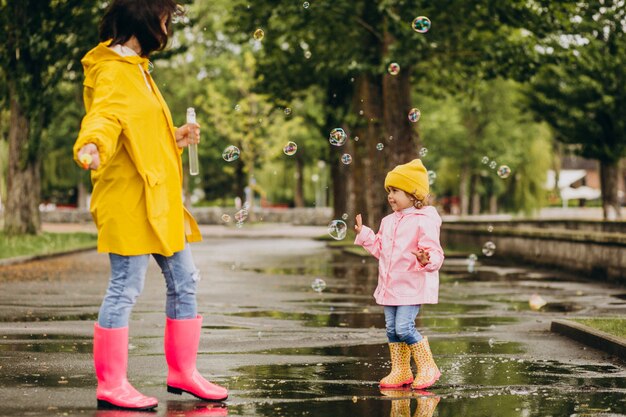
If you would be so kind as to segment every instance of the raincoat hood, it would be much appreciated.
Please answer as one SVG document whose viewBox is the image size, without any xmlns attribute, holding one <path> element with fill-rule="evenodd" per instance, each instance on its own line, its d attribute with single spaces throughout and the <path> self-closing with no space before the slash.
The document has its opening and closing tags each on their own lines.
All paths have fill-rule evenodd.
<svg viewBox="0 0 626 417">
<path fill-rule="evenodd" d="M 417 209 L 413 207 L 410 207 L 399 212 L 394 212 L 395 215 L 401 217 L 405 215 L 413 214 L 422 216 L 426 216 L 431 221 L 439 227 L 441 226 L 442 220 L 440 216 L 435 207 L 431 206 L 426 206 L 420 209 Z"/>
<path fill-rule="evenodd" d="M 144 70 L 148 70 L 149 61 L 148 58 L 139 56 L 122 56 L 110 48 L 109 47 L 111 40 L 100 43 L 86 54 L 81 61 L 85 75 L 85 85 L 92 85 L 95 77 L 96 71 L 99 65 L 111 61 L 115 61 L 125 63 L 132 65 L 140 65 Z"/>
<path fill-rule="evenodd" d="M 435 207 L 431 206 L 426 206 L 421 209 L 417 210 L 418 214 L 426 216 L 438 226 L 436 227 L 440 227 L 442 223 L 442 220 L 440 216 Z"/>
</svg>

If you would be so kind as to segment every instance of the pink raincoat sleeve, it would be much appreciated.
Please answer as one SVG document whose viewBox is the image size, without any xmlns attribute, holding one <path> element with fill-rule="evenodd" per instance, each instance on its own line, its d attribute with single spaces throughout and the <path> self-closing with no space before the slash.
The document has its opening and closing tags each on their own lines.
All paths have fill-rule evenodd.
<svg viewBox="0 0 626 417">
<path fill-rule="evenodd" d="M 371 254 L 378 259 L 380 256 L 381 249 L 382 223 L 380 229 L 375 235 L 372 229 L 368 227 L 363 225 L 360 233 L 356 237 L 354 244 L 359 245 L 365 248 Z"/>
<path fill-rule="evenodd" d="M 418 236 L 418 248 L 426 251 L 430 256 L 430 261 L 427 265 L 423 266 L 417 260 L 415 270 L 418 271 L 422 271 L 431 272 L 438 271 L 442 266 L 444 258 L 444 253 L 439 241 L 440 229 L 438 224 L 430 220 L 424 222 L 419 229 Z"/>
</svg>

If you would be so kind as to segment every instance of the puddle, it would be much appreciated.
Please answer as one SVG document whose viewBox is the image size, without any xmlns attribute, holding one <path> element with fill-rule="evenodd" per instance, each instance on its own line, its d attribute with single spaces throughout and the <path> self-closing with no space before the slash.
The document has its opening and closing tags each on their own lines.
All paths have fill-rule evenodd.
<svg viewBox="0 0 626 417">
<path fill-rule="evenodd" d="M 56 315 L 30 314 L 19 316 L 10 316 L 0 317 L 0 322 L 38 322 L 61 321 L 96 321 L 99 313 L 94 313 L 73 314 L 65 315 Z"/>
<path fill-rule="evenodd" d="M 252 318 L 270 318 L 282 320 L 293 320 L 302 321 L 304 326 L 311 327 L 379 328 L 383 330 L 385 326 L 383 314 L 375 307 L 371 310 L 367 309 L 367 312 L 355 313 L 335 313 L 323 314 L 301 313 L 271 310 L 266 310 L 231 313 L 232 316 Z M 417 317 L 416 322 L 417 329 L 426 328 L 440 332 L 477 331 L 493 328 L 497 325 L 513 323 L 519 321 L 513 317 L 430 317 L 426 315 Z"/>
<path fill-rule="evenodd" d="M 3 335 L 0 341 L 0 352 L 44 352 L 48 353 L 63 352 L 92 353 L 92 337 L 82 337 L 73 335 L 53 334 L 9 334 Z M 33 343 L 29 342 L 36 341 Z"/>
<path fill-rule="evenodd" d="M 13 373 L 9 375 L 4 375 L 0 380 L 0 386 L 13 388 L 18 387 L 57 387 L 61 388 L 74 387 L 95 387 L 95 378 L 93 374 L 73 375 L 61 375 L 52 373 L 45 369 L 34 373 L 27 373 L 25 374 Z"/>
<path fill-rule="evenodd" d="M 17 343 L 5 342 L 3 341 L 0 345 L 0 352 L 42 352 L 51 353 L 64 352 L 91 353 L 93 350 L 93 346 L 91 342 L 73 342 L 69 341 L 61 343 L 60 342 L 48 343 Z"/>
</svg>

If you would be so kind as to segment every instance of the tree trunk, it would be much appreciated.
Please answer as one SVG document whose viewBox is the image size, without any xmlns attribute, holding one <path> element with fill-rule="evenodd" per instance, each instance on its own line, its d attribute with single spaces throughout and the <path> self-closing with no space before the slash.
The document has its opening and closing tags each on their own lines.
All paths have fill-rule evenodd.
<svg viewBox="0 0 626 417">
<path fill-rule="evenodd" d="M 600 172 L 601 188 L 603 207 L 603 216 L 604 220 L 621 220 L 621 210 L 618 192 L 618 184 L 620 175 L 619 160 L 617 161 L 600 161 Z"/>
<path fill-rule="evenodd" d="M 296 157 L 296 180 L 294 194 L 294 207 L 301 208 L 305 206 L 304 201 L 304 163 L 300 157 Z"/>
<path fill-rule="evenodd" d="M 492 194 L 489 198 L 489 213 L 492 214 L 497 214 L 498 210 L 498 197 Z"/>
<path fill-rule="evenodd" d="M 459 192 L 460 216 L 467 216 L 469 212 L 469 181 L 470 177 L 469 168 L 465 164 L 461 170 L 460 176 L 459 187 Z"/>
<path fill-rule="evenodd" d="M 473 175 L 471 181 L 472 181 L 471 188 L 471 215 L 479 215 L 481 211 L 481 203 L 480 199 L 481 197 L 478 191 L 480 180 L 479 175 Z"/>
<path fill-rule="evenodd" d="M 89 209 L 88 205 L 87 204 L 87 198 L 88 194 L 87 190 L 81 178 L 78 183 L 77 186 L 77 209 L 81 210 L 85 210 Z"/>
<path fill-rule="evenodd" d="M 365 74 L 358 78 L 357 92 L 356 97 L 359 102 L 358 111 L 364 111 L 361 119 L 364 123 L 363 132 L 356 146 L 361 149 L 361 158 L 363 162 L 363 176 L 356 180 L 363 195 L 365 204 L 364 223 L 376 230 L 380 221 L 388 209 L 383 183 L 386 172 L 386 166 L 383 151 L 377 150 L 377 144 L 380 140 L 382 132 L 382 126 L 381 122 L 383 114 L 382 97 L 382 91 L 380 83 L 375 75 Z"/>
<path fill-rule="evenodd" d="M 32 127 L 21 106 L 17 99 L 14 89 L 10 87 L 10 115 L 7 190 L 4 230 L 8 235 L 27 234 L 38 234 L 41 224 L 39 209 L 40 173 L 40 159 L 36 152 L 29 152 L 29 139 Z"/>
<path fill-rule="evenodd" d="M 390 150 L 386 152 L 387 158 L 387 170 L 391 170 L 397 165 L 409 162 L 418 157 L 418 134 L 412 123 L 408 119 L 408 114 L 412 106 L 410 93 L 411 89 L 410 78 L 411 68 L 405 64 L 397 75 L 392 75 L 386 72 L 382 78 L 383 110 L 383 128 L 385 136 L 384 145 Z M 386 30 L 384 34 L 383 55 L 387 59 L 389 49 L 396 39 Z"/>
</svg>

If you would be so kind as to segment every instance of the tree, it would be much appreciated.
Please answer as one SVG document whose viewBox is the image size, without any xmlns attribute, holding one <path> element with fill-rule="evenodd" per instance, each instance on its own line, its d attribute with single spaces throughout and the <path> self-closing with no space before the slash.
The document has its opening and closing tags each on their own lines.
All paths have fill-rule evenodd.
<svg viewBox="0 0 626 417">
<path fill-rule="evenodd" d="M 7 192 L 4 229 L 7 234 L 37 233 L 40 227 L 39 211 L 41 154 L 42 137 L 50 121 L 52 104 L 58 83 L 79 65 L 78 59 L 85 51 L 88 45 L 94 45 L 95 34 L 92 30 L 99 5 L 78 0 L 31 0 L 13 1 L 1 0 L 0 5 L 0 24 L 5 40 L 0 46 L 0 59 L 2 63 L 2 77 L 6 82 L 6 90 L 10 111 L 9 146 Z"/>
<path fill-rule="evenodd" d="M 546 127 L 533 121 L 531 112 L 526 106 L 519 84 L 512 81 L 497 79 L 483 82 L 470 94 L 458 94 L 440 98 L 424 98 L 422 109 L 427 116 L 419 123 L 427 153 L 424 158 L 426 166 L 437 174 L 432 189 L 437 196 L 460 196 L 460 214 L 480 214 L 486 206 L 490 212 L 497 212 L 499 206 L 515 212 L 522 211 L 527 213 L 540 207 L 545 193 L 543 186 L 550 160 L 550 149 L 551 137 Z M 505 165 L 512 169 L 509 177 L 501 178 L 497 173 L 498 168 Z"/>
<path fill-rule="evenodd" d="M 624 86 L 626 79 L 626 68 L 623 63 L 626 58 L 626 11 L 623 2 L 608 0 L 577 3 L 575 13 L 568 17 L 570 25 L 569 35 L 562 37 L 544 52 L 562 56 L 561 61 L 543 68 L 533 80 L 528 92 L 532 105 L 538 116 L 552 126 L 559 141 L 577 146 L 579 154 L 599 161 L 604 219 L 621 218 L 620 202 L 618 195 L 619 163 L 626 154 L 626 93 Z"/>
<path fill-rule="evenodd" d="M 256 29 L 261 28 L 266 32 L 259 51 L 258 88 L 276 98 L 286 100 L 305 91 L 314 84 L 326 92 L 326 120 L 320 132 L 321 141 L 333 127 L 342 127 L 354 138 L 359 136 L 359 141 L 350 140 L 347 150 L 355 157 L 347 169 L 339 163 L 339 152 L 331 154 L 335 214 L 364 208 L 367 223 L 376 223 L 386 209 L 382 183 L 385 173 L 395 165 L 415 158 L 421 145 L 417 130 L 406 118 L 410 108 L 419 107 L 421 95 L 466 92 L 487 79 L 502 76 L 526 79 L 536 70 L 540 57 L 532 47 L 555 30 L 555 17 L 567 1 L 500 1 L 474 2 L 451 0 L 436 2 L 389 0 L 375 2 L 357 1 L 312 2 L 307 8 L 296 2 L 288 4 L 267 0 L 253 3 L 236 1 L 231 25 L 234 38 L 245 44 Z M 432 28 L 428 33 L 418 33 L 410 28 L 417 14 L 430 17 Z M 395 75 L 386 72 L 390 63 L 398 63 L 401 71 Z M 411 95 L 417 86 L 422 87 L 417 96 Z M 376 150 L 378 142 L 384 145 L 383 151 Z M 370 187 L 362 187 L 361 183 L 374 184 Z"/>
</svg>

